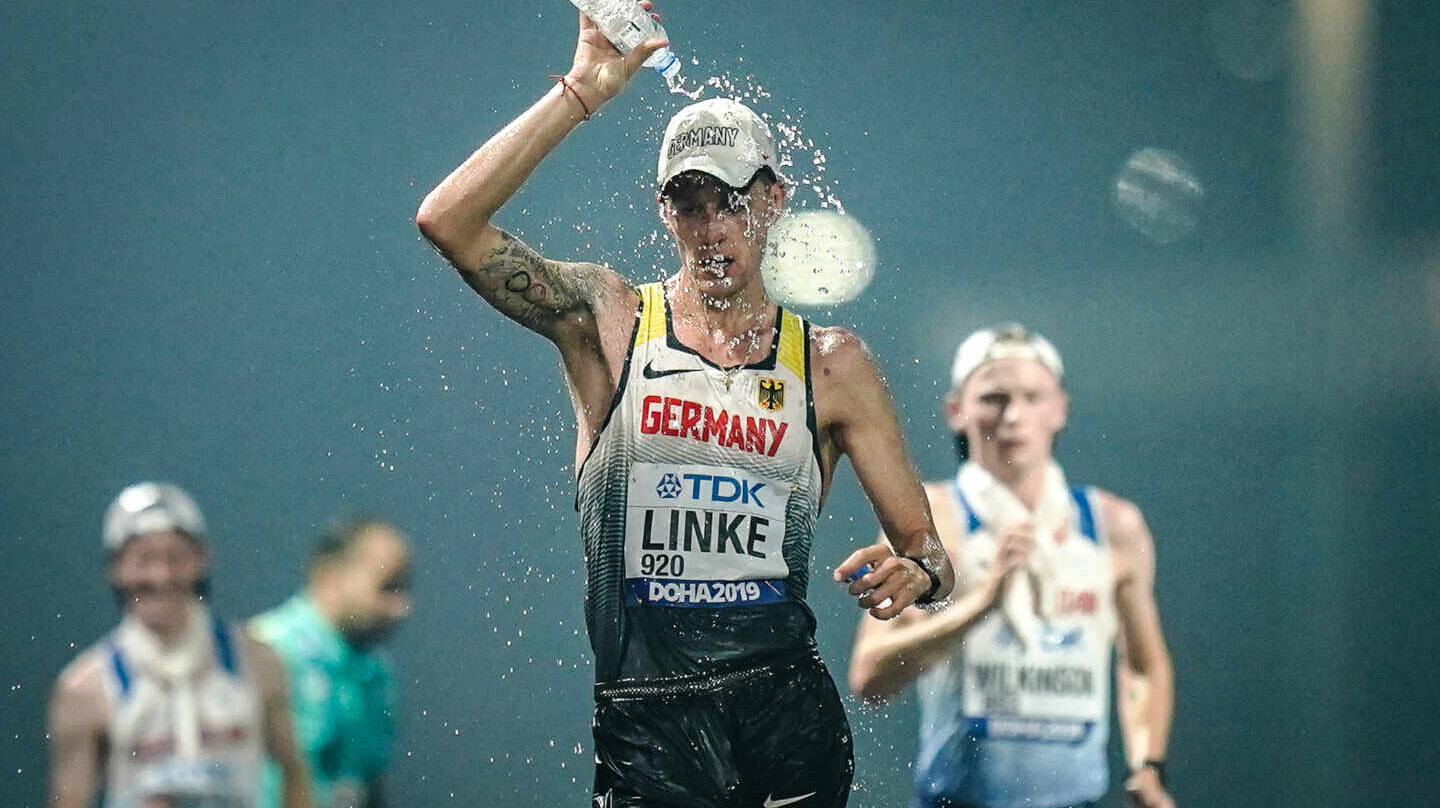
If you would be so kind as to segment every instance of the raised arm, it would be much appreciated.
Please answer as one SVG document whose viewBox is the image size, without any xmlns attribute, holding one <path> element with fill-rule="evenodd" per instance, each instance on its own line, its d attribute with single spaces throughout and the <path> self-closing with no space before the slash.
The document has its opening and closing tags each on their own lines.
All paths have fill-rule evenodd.
<svg viewBox="0 0 1440 808">
<path fill-rule="evenodd" d="M 822 435 L 822 461 L 832 470 L 840 453 L 847 454 L 879 520 L 885 539 L 854 553 L 835 570 L 835 580 L 843 582 L 868 563 L 872 571 L 850 584 L 852 594 L 860 595 L 858 604 L 879 619 L 891 619 L 932 587 L 931 572 L 940 582 L 932 597 L 937 601 L 950 595 L 955 576 L 946 552 L 937 537 L 925 493 L 909 457 L 888 390 L 864 342 L 841 328 L 818 329 L 812 338 L 811 352 L 818 425 Z"/>
<path fill-rule="evenodd" d="M 1127 784 L 1129 803 L 1154 808 L 1173 808 L 1174 804 L 1160 782 L 1158 769 L 1146 765 L 1146 761 L 1165 761 L 1174 705 L 1174 679 L 1171 659 L 1163 635 L 1153 589 L 1155 576 L 1155 552 L 1153 538 L 1138 507 L 1110 494 L 1102 494 L 1102 515 L 1108 521 L 1116 568 L 1115 602 L 1121 628 L 1117 652 L 1117 695 L 1119 720 L 1128 762 L 1135 774 Z"/>
<path fill-rule="evenodd" d="M 460 271 L 467 283 L 502 313 L 533 330 L 560 341 L 564 324 L 592 306 L 597 296 L 614 287 L 618 279 L 598 265 L 547 261 L 513 236 L 489 224 L 493 215 L 508 201 L 541 162 L 585 116 L 619 93 L 649 55 L 666 42 L 652 39 L 622 56 L 582 13 L 573 68 L 546 95 L 477 150 L 426 197 L 416 215 L 417 226 L 433 246 Z"/>
<path fill-rule="evenodd" d="M 98 667 L 83 657 L 63 672 L 52 693 L 47 720 L 47 736 L 50 749 L 50 780 L 48 804 L 51 808 L 91 808 L 98 787 L 100 754 L 105 732 L 106 703 Z"/>
</svg>

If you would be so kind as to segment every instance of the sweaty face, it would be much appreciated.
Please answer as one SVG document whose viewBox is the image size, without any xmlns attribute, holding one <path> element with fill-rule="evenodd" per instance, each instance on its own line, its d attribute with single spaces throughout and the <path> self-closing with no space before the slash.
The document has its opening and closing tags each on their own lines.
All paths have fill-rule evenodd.
<svg viewBox="0 0 1440 808">
<path fill-rule="evenodd" d="M 349 557 L 338 561 L 335 571 L 344 606 L 339 628 L 349 641 L 357 645 L 370 645 L 385 639 L 399 622 L 408 616 L 411 609 L 409 552 L 404 540 L 390 529 L 373 528 L 358 540 Z"/>
<path fill-rule="evenodd" d="M 736 189 L 702 172 L 684 172 L 668 184 L 660 201 L 661 218 L 675 239 L 682 261 L 682 274 L 706 296 L 721 299 L 729 297 L 752 282 L 757 282 L 769 225 L 783 208 L 785 192 L 783 184 L 753 181 L 747 189 Z"/>
<path fill-rule="evenodd" d="M 196 596 L 199 585 L 208 572 L 208 555 L 202 547 L 184 534 L 174 530 L 143 534 L 128 540 L 109 562 L 109 577 L 112 585 L 122 594 L 124 610 L 138 616 L 145 624 L 157 629 L 177 626 L 185 620 L 186 607 Z"/>
<path fill-rule="evenodd" d="M 971 457 L 992 472 L 1003 475 L 1013 471 L 1028 472 L 1038 468 L 1050 458 L 1055 436 L 1065 426 L 1068 410 L 1068 400 L 1056 376 L 1040 362 L 1032 359 L 1013 357 L 991 361 L 977 368 L 966 381 L 962 390 L 952 395 L 948 405 L 951 428 L 963 432 L 969 440 Z"/>
</svg>

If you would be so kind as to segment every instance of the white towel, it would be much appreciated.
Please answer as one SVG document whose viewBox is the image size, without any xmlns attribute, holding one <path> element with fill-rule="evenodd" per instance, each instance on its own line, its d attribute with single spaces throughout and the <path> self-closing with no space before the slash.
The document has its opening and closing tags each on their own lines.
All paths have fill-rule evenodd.
<svg viewBox="0 0 1440 808">
<path fill-rule="evenodd" d="M 1071 513 L 1067 482 L 1059 465 L 1051 461 L 1043 471 L 1044 481 L 1040 497 L 1034 510 L 1027 508 L 1009 488 L 975 462 L 966 462 L 958 473 L 959 483 L 969 505 L 984 526 L 998 536 L 999 531 L 1018 522 L 1027 522 L 1033 527 L 1034 545 L 1027 566 L 1011 576 L 1001 597 L 1001 610 L 1018 639 L 1027 649 L 1034 648 L 1053 614 L 1057 559 L 1053 537 L 1060 530 L 1068 530 Z"/>
<path fill-rule="evenodd" d="M 208 610 L 196 602 L 187 611 L 185 630 L 175 644 L 167 646 L 135 616 L 127 615 L 120 624 L 118 640 L 129 662 L 145 675 L 160 680 L 173 695 L 173 716 L 177 759 L 199 759 L 201 737 L 196 684 L 204 667 L 212 661 L 211 620 Z"/>
</svg>

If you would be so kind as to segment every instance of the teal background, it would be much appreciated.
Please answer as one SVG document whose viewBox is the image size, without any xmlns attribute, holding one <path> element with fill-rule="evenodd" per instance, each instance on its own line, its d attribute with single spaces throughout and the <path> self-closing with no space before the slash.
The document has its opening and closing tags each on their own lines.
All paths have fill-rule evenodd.
<svg viewBox="0 0 1440 808">
<path fill-rule="evenodd" d="M 490 311 L 418 237 L 411 218 L 422 196 L 477 145 L 534 101 L 570 63 L 576 17 L 563 0 L 257 3 L 12 1 L 0 8 L 0 251 L 5 263 L 0 334 L 0 605 L 0 805 L 43 805 L 44 703 L 55 672 L 118 619 L 102 576 L 99 517 L 121 486 L 146 477 L 177 481 L 197 496 L 212 526 L 217 610 L 240 619 L 277 604 L 296 587 L 311 537 L 332 517 L 369 511 L 391 517 L 415 538 L 417 612 L 395 641 L 403 703 L 390 789 L 394 805 L 585 805 L 590 781 L 590 662 L 581 609 L 582 566 L 572 505 L 573 421 L 553 349 Z M 881 265 L 865 298 L 807 315 L 863 334 L 886 368 L 921 473 L 933 479 L 953 471 L 952 443 L 937 414 L 953 346 L 974 327 L 1016 318 L 1052 337 L 1067 359 L 1073 414 L 1057 454 L 1074 481 L 1099 484 L 1140 503 L 1157 538 L 1160 601 L 1180 692 L 1169 764 L 1181 806 L 1434 806 L 1440 549 L 1440 104 L 1435 103 L 1440 21 L 1431 2 L 1378 2 L 1360 211 L 1345 234 L 1308 229 L 1292 70 L 1255 82 L 1224 72 L 1210 43 L 1221 2 L 899 3 L 803 0 L 775 4 L 674 1 L 660 5 L 687 74 L 765 90 L 755 107 L 798 127 L 826 158 L 823 180 L 876 237 Z M 646 74 L 595 120 L 579 128 L 496 218 L 552 258 L 605 260 L 638 281 L 661 277 L 674 264 L 654 212 L 653 157 L 665 120 L 686 101 Z M 1170 247 L 1148 241 L 1116 217 L 1110 192 L 1127 155 L 1148 145 L 1182 154 L 1207 189 L 1194 236 Z M 909 698 L 883 711 L 851 704 L 857 739 L 857 807 L 905 804 L 917 716 Z M 849 471 L 840 473 L 815 543 L 818 570 L 874 537 L 875 521 Z M 843 680 L 857 610 L 841 592 L 815 587 L 822 652 Z M 794 154 L 800 179 L 818 177 L 809 150 Z"/>
</svg>

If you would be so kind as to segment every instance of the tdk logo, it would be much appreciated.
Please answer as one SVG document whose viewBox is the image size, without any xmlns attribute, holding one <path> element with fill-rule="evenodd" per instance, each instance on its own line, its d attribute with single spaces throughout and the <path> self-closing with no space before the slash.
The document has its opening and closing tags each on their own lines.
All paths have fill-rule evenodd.
<svg viewBox="0 0 1440 808">
<path fill-rule="evenodd" d="M 1065 648 L 1079 647 L 1083 641 L 1084 629 L 1079 627 L 1067 632 L 1050 629 L 1041 634 L 1041 646 L 1047 650 L 1057 650 Z"/>
<path fill-rule="evenodd" d="M 1056 651 L 1068 648 L 1082 647 L 1084 636 L 1084 627 L 1077 627 L 1069 631 L 1063 631 L 1051 628 L 1047 628 L 1041 632 L 1039 639 L 1041 649 L 1048 651 Z M 1020 647 L 1020 641 L 1007 622 L 1000 627 L 996 634 L 996 643 L 1002 647 Z"/>
<path fill-rule="evenodd" d="M 682 485 L 671 472 L 663 475 L 657 487 L 657 493 L 663 498 L 674 498 L 685 493 L 686 487 L 690 498 L 694 500 L 727 503 L 753 504 L 763 510 L 766 506 L 760 495 L 766 484 L 723 475 L 689 473 L 681 475 L 686 484 Z"/>
<path fill-rule="evenodd" d="M 680 482 L 676 475 L 672 473 L 666 473 L 661 478 L 656 487 L 656 492 L 659 497 L 666 499 L 672 499 L 678 497 L 682 492 L 682 487 Z"/>
</svg>

